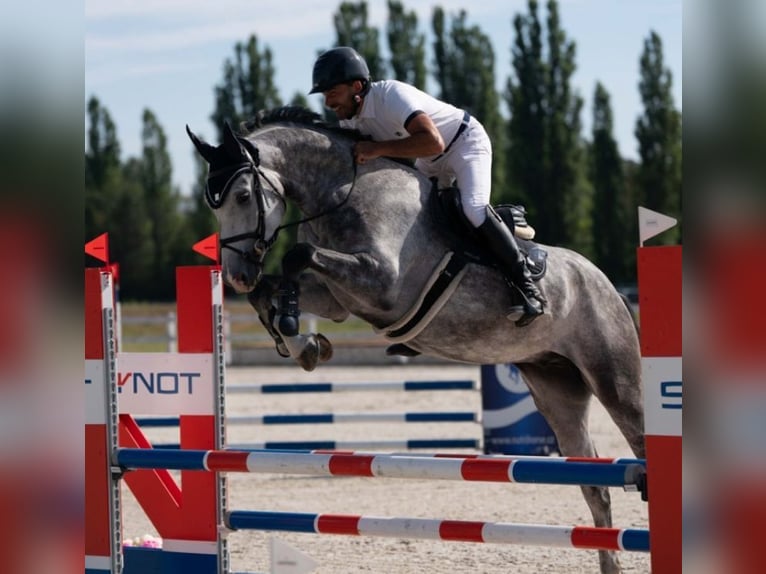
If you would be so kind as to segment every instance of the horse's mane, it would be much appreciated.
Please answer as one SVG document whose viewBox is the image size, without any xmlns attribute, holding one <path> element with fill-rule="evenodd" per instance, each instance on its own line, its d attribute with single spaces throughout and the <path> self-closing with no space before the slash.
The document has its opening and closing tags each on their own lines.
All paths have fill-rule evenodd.
<svg viewBox="0 0 766 574">
<path fill-rule="evenodd" d="M 242 135 L 246 136 L 270 124 L 281 123 L 293 123 L 303 125 L 307 127 L 325 130 L 345 136 L 355 140 L 368 139 L 357 130 L 341 127 L 336 123 L 330 123 L 323 119 L 318 113 L 299 105 L 291 105 L 265 110 L 260 110 L 255 117 L 240 123 L 240 129 Z"/>
</svg>

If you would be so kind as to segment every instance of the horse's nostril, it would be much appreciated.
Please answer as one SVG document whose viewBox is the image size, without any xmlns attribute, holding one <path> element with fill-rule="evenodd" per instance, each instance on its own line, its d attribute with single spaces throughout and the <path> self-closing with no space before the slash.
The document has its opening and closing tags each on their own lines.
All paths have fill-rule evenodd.
<svg viewBox="0 0 766 574">
<path fill-rule="evenodd" d="M 249 277 L 247 273 L 245 272 L 240 272 L 232 275 L 233 282 L 239 284 L 245 285 L 249 282 Z"/>
</svg>

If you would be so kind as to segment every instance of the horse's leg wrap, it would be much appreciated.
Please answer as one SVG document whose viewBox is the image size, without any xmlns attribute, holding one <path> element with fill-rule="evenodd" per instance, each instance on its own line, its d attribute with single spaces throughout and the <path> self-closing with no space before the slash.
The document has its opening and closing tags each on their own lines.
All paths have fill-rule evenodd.
<svg viewBox="0 0 766 574">
<path fill-rule="evenodd" d="M 299 301 L 299 280 L 301 272 L 308 266 L 311 257 L 312 249 L 308 244 L 300 243 L 292 247 L 284 256 L 282 260 L 283 279 L 278 289 L 278 330 L 286 337 L 298 336 L 300 327 L 299 318 L 300 314 Z"/>
<path fill-rule="evenodd" d="M 276 349 L 279 355 L 286 358 L 290 356 L 290 352 L 280 334 L 274 326 L 274 322 L 276 315 L 276 309 L 271 303 L 271 299 L 276 289 L 277 282 L 279 278 L 275 276 L 264 276 L 254 290 L 249 293 L 247 297 L 249 302 L 256 312 L 261 323 L 275 342 Z"/>
<path fill-rule="evenodd" d="M 296 336 L 299 332 L 299 318 L 300 314 L 299 301 L 299 284 L 293 280 L 284 279 L 281 284 L 278 293 L 278 312 L 279 314 L 278 327 L 279 332 L 288 337 Z"/>
</svg>

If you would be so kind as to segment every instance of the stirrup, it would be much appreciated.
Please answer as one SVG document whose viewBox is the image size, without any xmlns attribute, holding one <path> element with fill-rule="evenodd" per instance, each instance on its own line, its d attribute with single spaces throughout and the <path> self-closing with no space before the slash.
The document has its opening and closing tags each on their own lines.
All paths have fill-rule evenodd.
<svg viewBox="0 0 766 574">
<path fill-rule="evenodd" d="M 518 285 L 512 284 L 521 297 L 524 302 L 520 305 L 514 306 L 511 311 L 506 317 L 510 320 L 516 319 L 514 324 L 518 327 L 527 326 L 537 318 L 544 314 L 544 309 L 546 301 L 540 293 L 540 297 L 527 295 Z M 539 311 L 535 308 L 539 306 Z"/>
<path fill-rule="evenodd" d="M 506 315 L 506 319 L 514 322 L 520 319 L 524 314 L 524 305 L 513 305 L 509 311 Z"/>
<path fill-rule="evenodd" d="M 544 314 L 542 306 L 539 313 L 530 313 L 524 312 L 521 318 L 514 322 L 517 327 L 523 327 L 528 325 L 536 319 Z"/>
</svg>

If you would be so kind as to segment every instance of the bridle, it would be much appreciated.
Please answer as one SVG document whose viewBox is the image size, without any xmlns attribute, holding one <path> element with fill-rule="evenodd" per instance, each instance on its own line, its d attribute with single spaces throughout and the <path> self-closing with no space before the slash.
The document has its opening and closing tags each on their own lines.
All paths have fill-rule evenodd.
<svg viewBox="0 0 766 574">
<path fill-rule="evenodd" d="M 220 239 L 221 249 L 226 248 L 235 252 L 248 262 L 256 263 L 253 258 L 254 253 L 263 253 L 272 247 L 276 241 L 279 231 L 286 226 L 278 226 L 270 238 L 266 240 L 265 217 L 265 196 L 266 190 L 274 196 L 286 207 L 285 199 L 276 189 L 275 185 L 261 169 L 257 148 L 255 148 L 255 158 L 251 155 L 244 162 L 209 172 L 205 194 L 205 198 L 209 206 L 214 210 L 221 207 L 235 180 L 243 174 L 249 173 L 253 174 L 253 191 L 258 208 L 258 218 L 255 230 Z M 226 182 L 220 192 L 212 193 L 210 183 L 211 179 L 217 178 L 228 175 Z M 244 250 L 240 249 L 232 244 L 245 239 L 254 239 L 254 244 L 252 250 Z M 260 179 L 264 180 L 269 184 L 268 188 L 264 188 Z"/>
<path fill-rule="evenodd" d="M 286 202 L 273 183 L 260 167 L 260 161 L 258 149 L 251 142 L 244 140 L 248 148 L 247 160 L 240 163 L 212 171 L 208 173 L 205 195 L 206 202 L 214 210 L 222 206 L 235 180 L 240 176 L 247 173 L 253 173 L 253 190 L 258 207 L 258 219 L 255 230 L 220 239 L 220 246 L 231 250 L 238 254 L 245 260 L 251 263 L 258 263 L 254 259 L 254 253 L 263 254 L 271 248 L 276 241 L 281 230 L 317 219 L 338 209 L 346 203 L 355 187 L 357 174 L 357 166 L 353 161 L 353 180 L 350 188 L 343 200 L 336 205 L 320 212 L 320 213 L 278 226 L 270 238 L 266 240 L 265 217 L 265 191 L 278 198 L 286 210 Z M 220 192 L 212 193 L 210 183 L 211 179 L 217 178 L 227 176 L 226 182 Z M 245 239 L 254 239 L 252 250 L 244 250 L 240 249 L 232 244 Z M 261 178 L 268 183 L 268 189 L 262 185 Z"/>
</svg>

